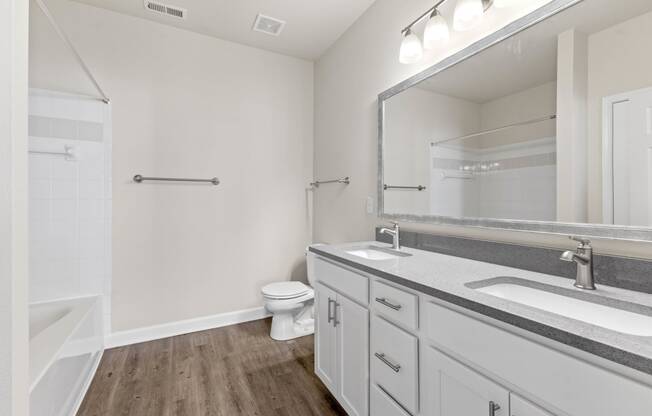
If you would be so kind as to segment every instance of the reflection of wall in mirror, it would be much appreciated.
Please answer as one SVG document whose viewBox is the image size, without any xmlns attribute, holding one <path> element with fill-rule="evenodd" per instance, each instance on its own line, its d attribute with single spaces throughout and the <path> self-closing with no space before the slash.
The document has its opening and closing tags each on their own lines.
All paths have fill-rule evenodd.
<svg viewBox="0 0 652 416">
<path fill-rule="evenodd" d="M 602 204 L 603 200 L 602 189 L 602 100 L 606 97 L 652 86 L 652 55 L 649 50 L 652 39 L 652 13 L 647 13 L 588 36 L 588 173 L 589 179 L 588 199 L 589 223 L 603 223 Z M 645 180 L 645 175 L 641 175 L 637 180 Z"/>
<path fill-rule="evenodd" d="M 477 131 L 479 127 L 479 108 L 478 104 L 465 100 L 436 93 L 418 88 L 411 88 L 390 98 L 385 104 L 384 158 L 383 162 L 385 183 L 391 185 L 409 186 L 426 185 L 426 191 L 402 190 L 388 190 L 384 192 L 385 211 L 391 213 L 429 214 L 430 190 L 429 183 L 430 173 L 429 148 L 434 136 L 441 135 L 453 137 Z"/>
</svg>

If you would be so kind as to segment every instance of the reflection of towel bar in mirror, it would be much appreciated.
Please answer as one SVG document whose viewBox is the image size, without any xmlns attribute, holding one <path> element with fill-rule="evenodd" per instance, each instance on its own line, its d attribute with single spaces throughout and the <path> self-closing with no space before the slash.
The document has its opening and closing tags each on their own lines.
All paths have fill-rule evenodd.
<svg viewBox="0 0 652 416">
<path fill-rule="evenodd" d="M 422 191 L 426 189 L 426 186 L 421 185 L 415 186 L 395 186 L 384 184 L 383 189 L 385 190 L 396 189 L 409 190 L 413 190 Z"/>
<path fill-rule="evenodd" d="M 474 175 L 471 173 L 458 172 L 452 173 L 448 173 L 442 172 L 442 179 L 456 179 L 471 180 L 475 179 Z"/>
<path fill-rule="evenodd" d="M 146 181 L 159 181 L 182 182 L 191 182 L 206 183 L 210 183 L 214 185 L 219 185 L 220 183 L 219 179 L 216 177 L 209 179 L 203 179 L 181 178 L 154 177 L 145 177 L 138 174 L 133 177 L 133 181 L 139 183 Z"/>
<path fill-rule="evenodd" d="M 76 157 L 75 150 L 73 146 L 65 145 L 63 151 L 50 151 L 34 150 L 30 149 L 28 153 L 35 154 L 49 155 L 60 156 L 64 156 L 66 160 L 74 160 Z"/>
<path fill-rule="evenodd" d="M 323 181 L 318 181 L 312 182 L 311 181 L 310 186 L 315 187 L 319 187 L 319 185 L 324 184 L 335 183 L 339 183 L 346 184 L 346 185 L 350 184 L 350 177 L 346 177 L 338 179 Z"/>
<path fill-rule="evenodd" d="M 547 116 L 533 119 L 512 124 L 503 126 L 496 128 L 486 130 L 479 132 L 457 137 L 442 140 L 434 142 L 431 142 L 431 146 L 434 146 L 443 143 L 454 141 L 467 139 L 480 136 L 487 134 L 494 133 L 509 129 L 520 126 L 532 124 L 556 119 L 557 117 L 555 114 Z"/>
</svg>

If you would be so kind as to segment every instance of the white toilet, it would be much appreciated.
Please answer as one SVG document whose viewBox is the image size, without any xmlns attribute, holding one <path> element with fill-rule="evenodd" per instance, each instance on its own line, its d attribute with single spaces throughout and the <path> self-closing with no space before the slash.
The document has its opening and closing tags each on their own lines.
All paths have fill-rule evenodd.
<svg viewBox="0 0 652 416">
<path fill-rule="evenodd" d="M 301 282 L 289 281 L 270 283 L 261 289 L 265 303 L 265 307 L 273 316 L 270 337 L 276 340 L 287 340 L 303 336 L 314 334 L 314 290 L 309 286 Z M 314 285 L 313 262 L 314 255 L 307 252 L 307 274 L 310 285 Z"/>
</svg>

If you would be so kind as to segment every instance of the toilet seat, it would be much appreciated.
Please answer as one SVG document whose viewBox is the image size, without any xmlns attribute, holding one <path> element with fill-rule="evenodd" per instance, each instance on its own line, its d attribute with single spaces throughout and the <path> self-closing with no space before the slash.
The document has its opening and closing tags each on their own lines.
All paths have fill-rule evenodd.
<svg viewBox="0 0 652 416">
<path fill-rule="evenodd" d="M 303 283 L 292 281 L 287 281 L 285 282 L 277 282 L 266 285 L 262 289 L 263 297 L 270 299 L 276 299 L 281 300 L 298 298 L 310 292 L 311 288 Z"/>
</svg>

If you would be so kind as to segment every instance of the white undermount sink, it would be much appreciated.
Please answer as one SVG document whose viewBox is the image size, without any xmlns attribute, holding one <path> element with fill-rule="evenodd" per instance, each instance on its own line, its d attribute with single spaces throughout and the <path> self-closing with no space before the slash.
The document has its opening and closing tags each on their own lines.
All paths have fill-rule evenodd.
<svg viewBox="0 0 652 416">
<path fill-rule="evenodd" d="M 476 288 L 476 290 L 504 299 L 535 308 L 626 334 L 638 336 L 652 336 L 652 316 L 625 310 L 613 306 L 609 306 L 580 299 L 567 295 L 556 293 L 540 288 L 514 283 L 498 283 Z"/>
<path fill-rule="evenodd" d="M 389 260 L 396 259 L 400 257 L 404 257 L 411 256 L 411 254 L 387 248 L 381 247 L 371 246 L 362 247 L 356 248 L 346 251 L 346 253 L 369 260 Z"/>
</svg>

